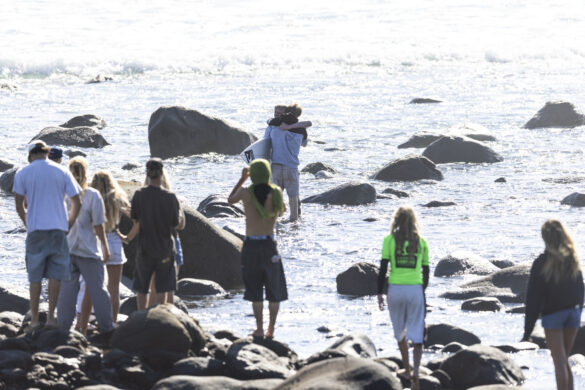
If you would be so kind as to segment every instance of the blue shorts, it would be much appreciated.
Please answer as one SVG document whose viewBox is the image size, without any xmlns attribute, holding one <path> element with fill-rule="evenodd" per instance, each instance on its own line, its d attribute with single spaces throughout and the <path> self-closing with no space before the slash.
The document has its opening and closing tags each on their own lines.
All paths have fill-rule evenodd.
<svg viewBox="0 0 585 390">
<path fill-rule="evenodd" d="M 25 259 L 29 282 L 32 283 L 40 283 L 43 278 L 54 279 L 62 281 L 70 280 L 71 274 L 71 267 L 69 253 L 69 249 L 66 232 L 59 230 L 37 230 L 27 234 L 26 241 L 26 250 Z"/>
<path fill-rule="evenodd" d="M 573 308 L 560 311 L 550 314 L 541 317 L 541 321 L 542 327 L 546 329 L 578 328 L 581 326 L 581 311 L 579 306 Z"/>
</svg>

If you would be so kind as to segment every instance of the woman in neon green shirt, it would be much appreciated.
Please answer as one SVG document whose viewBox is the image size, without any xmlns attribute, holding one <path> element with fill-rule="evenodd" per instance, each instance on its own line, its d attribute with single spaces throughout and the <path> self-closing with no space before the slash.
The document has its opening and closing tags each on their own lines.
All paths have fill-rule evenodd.
<svg viewBox="0 0 585 390">
<path fill-rule="evenodd" d="M 383 239 L 382 257 L 378 282 L 378 301 L 380 310 L 384 310 L 383 289 L 389 262 L 390 264 L 387 299 L 390 317 L 401 354 L 406 377 L 410 377 L 412 384 L 412 389 L 419 389 L 419 372 L 424 334 L 425 303 L 424 292 L 428 284 L 429 274 L 429 263 L 428 246 L 425 240 L 419 235 L 416 217 L 412 208 L 408 207 L 401 207 L 395 212 L 390 234 Z M 412 376 L 410 372 L 408 346 L 408 339 L 414 343 Z"/>
</svg>

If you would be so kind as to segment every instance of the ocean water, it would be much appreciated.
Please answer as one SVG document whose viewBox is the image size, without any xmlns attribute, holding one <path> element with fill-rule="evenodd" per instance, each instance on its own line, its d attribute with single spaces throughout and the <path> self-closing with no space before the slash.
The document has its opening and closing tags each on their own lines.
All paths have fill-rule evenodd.
<svg viewBox="0 0 585 390">
<path fill-rule="evenodd" d="M 580 39 L 585 31 L 585 6 L 582 1 L 549 2 L 538 0 L 355 1 L 315 2 L 160 1 L 140 2 L 39 1 L 1 2 L 0 30 L 0 82 L 17 86 L 16 91 L 0 90 L 0 157 L 22 165 L 26 163 L 25 146 L 43 127 L 60 124 L 77 115 L 89 113 L 103 117 L 109 125 L 101 131 L 112 145 L 100 150 L 86 149 L 92 170 L 109 169 L 119 178 L 142 180 L 143 170 L 125 171 L 120 168 L 127 162 L 144 163 L 149 156 L 147 133 L 150 114 L 163 105 L 180 105 L 231 121 L 261 137 L 274 104 L 297 102 L 303 106 L 303 119 L 312 120 L 309 145 L 301 151 L 301 166 L 321 160 L 339 171 L 333 179 L 319 180 L 308 174 L 301 175 L 301 196 L 313 195 L 349 181 L 366 181 L 380 191 L 389 187 L 409 192 L 410 198 L 378 200 L 374 205 L 354 207 L 304 205 L 300 224 L 280 224 L 277 234 L 289 287 L 290 300 L 282 305 L 276 335 L 304 357 L 325 348 L 334 341 L 315 330 L 325 324 L 339 333 L 366 332 L 384 356 L 398 354 L 387 312 L 379 312 L 374 297 L 350 298 L 336 294 L 335 276 L 357 261 L 379 262 L 382 239 L 388 232 L 393 211 L 403 203 L 414 206 L 431 252 L 431 267 L 445 255 L 462 249 L 490 259 L 504 259 L 519 263 L 532 261 L 543 249 L 539 227 L 549 217 L 559 218 L 570 228 L 579 253 L 585 253 L 583 211 L 559 204 L 562 197 L 582 189 L 583 182 L 557 184 L 542 179 L 583 176 L 585 128 L 528 130 L 521 127 L 549 100 L 567 100 L 585 111 L 585 47 Z M 440 132 L 462 123 L 481 125 L 498 140 L 488 145 L 505 158 L 498 164 L 440 164 L 444 181 L 388 184 L 368 179 L 371 173 L 396 158 L 423 150 L 396 148 L 414 133 L 423 130 Z M 517 342 L 522 336 L 523 315 L 461 312 L 459 301 L 442 300 L 438 295 L 473 277 L 431 278 L 427 301 L 434 307 L 426 322 L 456 324 L 477 334 L 485 345 Z M 210 194 L 230 192 L 244 164 L 239 157 L 211 154 L 170 159 L 167 163 L 174 190 L 193 207 Z M 253 327 L 251 308 L 237 291 L 227 300 L 200 300 L 192 311 L 206 328 L 229 328 L 246 335 Z M 24 234 L 2 234 L 0 240 L 0 281 L 17 289 L 27 285 L 24 267 Z M 517 363 L 528 367 L 526 389 L 554 389 L 554 374 L 548 350 L 512 355 Z M 0 233 L 20 227 L 11 196 L 0 195 Z M 408 105 L 414 97 L 435 97 L 444 102 L 432 105 Z M 432 200 L 456 202 L 457 206 L 429 209 L 420 206 Z M 113 81 L 100 84 L 84 84 L 99 73 L 113 76 Z M 225 219 L 213 221 L 243 231 L 243 220 Z M 585 386 L 585 377 L 576 376 L 576 388 Z M 498 177 L 506 177 L 507 183 L 493 183 Z M 425 353 L 423 361 L 438 355 Z"/>
</svg>

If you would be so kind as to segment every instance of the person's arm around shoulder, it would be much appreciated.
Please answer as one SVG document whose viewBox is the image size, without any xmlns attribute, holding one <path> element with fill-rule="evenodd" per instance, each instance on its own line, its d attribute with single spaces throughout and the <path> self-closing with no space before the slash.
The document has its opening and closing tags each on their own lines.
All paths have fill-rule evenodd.
<svg viewBox="0 0 585 390">
<path fill-rule="evenodd" d="M 280 126 L 280 129 L 284 130 L 288 130 L 296 128 L 307 128 L 312 126 L 312 122 L 310 121 L 301 121 L 303 122 L 299 122 L 292 124 L 287 124 L 283 122 Z"/>
<path fill-rule="evenodd" d="M 237 203 L 238 201 L 242 200 L 242 195 L 243 189 L 241 188 L 242 186 L 249 176 L 249 171 L 248 167 L 244 167 L 242 170 L 241 176 L 239 180 L 234 187 L 228 197 L 228 203 L 233 204 Z"/>
</svg>

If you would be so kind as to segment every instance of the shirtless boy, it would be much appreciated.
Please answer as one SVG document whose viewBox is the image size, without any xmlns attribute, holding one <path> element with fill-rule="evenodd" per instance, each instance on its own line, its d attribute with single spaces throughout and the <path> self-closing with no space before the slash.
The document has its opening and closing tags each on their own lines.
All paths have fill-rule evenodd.
<svg viewBox="0 0 585 390">
<path fill-rule="evenodd" d="M 244 299 L 252 302 L 253 311 L 256 321 L 256 329 L 251 335 L 255 337 L 262 337 L 273 338 L 276 320 L 280 302 L 288 299 L 285 276 L 282 263 L 274 237 L 274 227 L 277 217 L 281 215 L 285 209 L 280 188 L 270 182 L 271 171 L 269 161 L 262 159 L 256 159 L 247 167 L 242 170 L 241 178 L 235 186 L 228 198 L 228 202 L 232 205 L 242 200 L 246 217 L 246 236 L 242 250 L 242 266 L 245 289 Z M 263 325 L 263 286 L 266 291 L 266 298 L 269 302 L 269 323 L 265 335 Z M 252 181 L 252 186 L 241 188 L 249 176 Z"/>
</svg>

